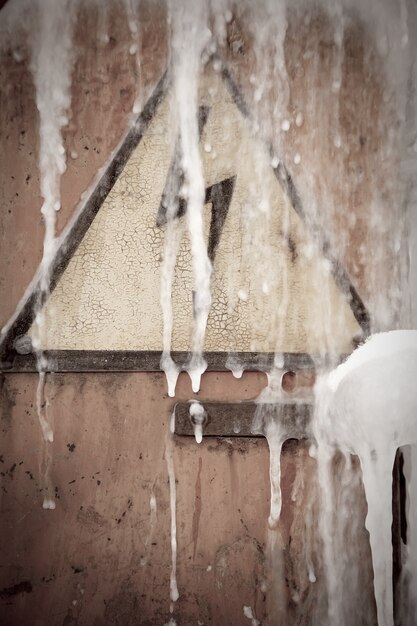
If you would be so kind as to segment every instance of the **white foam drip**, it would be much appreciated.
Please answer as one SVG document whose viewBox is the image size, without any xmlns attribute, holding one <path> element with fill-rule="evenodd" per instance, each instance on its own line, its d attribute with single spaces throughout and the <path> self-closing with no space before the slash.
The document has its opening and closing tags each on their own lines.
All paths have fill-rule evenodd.
<svg viewBox="0 0 417 626">
<path fill-rule="evenodd" d="M 42 506 L 43 509 L 48 510 L 54 510 L 56 507 L 55 501 L 49 498 L 44 498 Z"/>
<path fill-rule="evenodd" d="M 150 502 L 151 522 L 156 520 L 157 508 L 157 503 L 156 498 L 154 493 L 151 494 Z"/>
<path fill-rule="evenodd" d="M 201 55 L 211 35 L 207 25 L 207 3 L 203 0 L 185 0 L 179 5 L 171 0 L 169 4 L 172 32 L 171 45 L 173 61 L 173 83 L 181 143 L 181 162 L 184 178 L 185 197 L 187 201 L 187 221 L 190 237 L 194 277 L 192 350 L 193 354 L 187 369 L 191 379 L 194 393 L 199 390 L 201 376 L 207 366 L 202 354 L 207 320 L 211 302 L 210 286 L 211 266 L 207 251 L 203 227 L 203 210 L 205 194 L 205 186 L 199 147 L 198 102 L 197 98 L 200 69 Z"/>
<path fill-rule="evenodd" d="M 256 619 L 250 606 L 244 606 L 243 609 L 243 613 L 246 618 L 250 620 L 251 620 L 251 625 L 254 626 L 259 626 L 260 624 L 259 620 Z"/>
<path fill-rule="evenodd" d="M 245 367 L 244 362 L 237 355 L 233 354 L 229 354 L 225 363 L 225 367 L 230 370 L 235 378 L 239 379 L 242 377 Z"/>
<path fill-rule="evenodd" d="M 48 329 L 43 304 L 49 292 L 51 267 L 55 257 L 57 248 L 57 240 L 55 235 L 56 211 L 61 208 L 60 187 L 60 179 L 66 168 L 66 159 L 62 136 L 62 128 L 69 122 L 66 114 L 70 104 L 71 73 L 73 60 L 72 35 L 75 13 L 74 6 L 71 10 L 66 2 L 57 2 L 53 0 L 44 0 L 36 4 L 37 26 L 31 29 L 30 42 L 32 52 L 30 66 L 36 90 L 36 103 L 39 113 L 39 159 L 40 185 L 43 202 L 41 209 L 45 228 L 43 246 L 43 254 L 39 271 L 39 286 L 40 290 L 36 304 L 34 345 L 36 352 L 39 375 L 36 399 L 37 413 L 45 444 L 52 443 L 54 438 L 51 423 L 47 416 L 47 404 L 45 384 L 45 371 L 47 364 L 41 348 L 46 341 Z M 44 450 L 43 454 L 46 460 L 45 476 L 46 490 L 51 491 L 50 478 L 51 452 Z M 43 508 L 55 508 L 55 504 L 51 498 L 45 498 Z"/>
<path fill-rule="evenodd" d="M 70 10 L 67 2 L 56 2 L 56 0 L 43 0 L 37 3 L 37 11 L 38 23 L 36 28 L 32 28 L 30 40 L 32 50 L 31 69 L 36 90 L 36 103 L 39 113 L 39 133 L 40 137 L 39 162 L 41 193 L 44 201 L 41 210 L 45 226 L 43 254 L 41 265 L 41 291 L 49 290 L 50 269 L 56 250 L 55 230 L 56 212 L 61 207 L 60 190 L 60 179 L 66 168 L 65 148 L 62 137 L 62 128 L 69 122 L 66 114 L 71 102 L 71 77 L 73 61 L 72 34 L 75 14 L 74 10 Z"/>
<path fill-rule="evenodd" d="M 206 417 L 206 412 L 203 405 L 198 401 L 193 400 L 190 404 L 190 408 L 189 411 L 194 430 L 195 439 L 198 444 L 202 443 L 203 435 L 203 427 Z"/>
<path fill-rule="evenodd" d="M 270 512 L 268 520 L 269 528 L 275 529 L 279 521 L 282 506 L 281 485 L 281 455 L 282 445 L 288 437 L 288 435 L 279 418 L 279 412 L 275 411 L 274 407 L 279 406 L 283 401 L 283 396 L 281 384 L 282 371 L 274 368 L 268 375 L 268 386 L 261 392 L 256 400 L 258 407 L 255 414 L 252 426 L 252 433 L 262 433 L 267 440 L 269 448 L 269 455 L 270 464 L 269 468 L 270 482 Z"/>
<path fill-rule="evenodd" d="M 195 439 L 197 443 L 198 444 L 200 444 L 202 442 L 203 436 L 203 430 L 201 425 L 195 425 L 194 430 Z"/>
<path fill-rule="evenodd" d="M 135 99 L 132 110 L 133 114 L 138 114 L 142 108 L 142 101 L 143 93 L 142 82 L 141 49 L 141 25 L 139 15 L 140 4 L 141 0 L 124 0 L 131 38 L 131 43 L 129 47 L 129 54 L 135 56 L 136 72 L 136 92 Z"/>
<path fill-rule="evenodd" d="M 36 397 L 36 403 L 37 413 L 42 432 L 43 438 L 45 442 L 52 443 L 54 439 L 53 429 L 48 419 L 47 409 L 48 405 L 46 397 L 46 373 L 42 370 L 39 375 Z"/>
<path fill-rule="evenodd" d="M 48 408 L 49 404 L 47 398 L 46 388 L 47 382 L 47 375 L 45 371 L 40 371 L 39 373 L 36 397 L 36 408 L 42 434 L 43 442 L 41 453 L 41 464 L 40 462 L 41 477 L 43 484 L 43 489 L 46 493 L 43 503 L 43 509 L 51 509 L 55 508 L 54 492 L 51 479 L 52 457 L 52 444 L 54 440 L 54 436 L 52 419 L 49 415 Z"/>
<path fill-rule="evenodd" d="M 318 380 L 316 387 L 317 406 L 314 424 L 315 437 L 318 443 L 318 459 L 324 503 L 324 512 L 332 510 L 331 503 L 326 504 L 326 492 L 331 481 L 330 470 L 330 456 L 335 446 L 347 454 L 353 453 L 359 456 L 368 508 L 366 526 L 369 532 L 374 572 L 374 585 L 379 626 L 393 626 L 391 525 L 392 521 L 392 471 L 396 451 L 399 446 L 417 443 L 417 331 L 413 330 L 386 332 L 372 336 L 366 343 L 358 348 L 348 360 L 334 371 Z M 326 562 L 328 581 L 334 577 L 330 552 Z M 330 584 L 330 605 L 334 604 L 333 611 L 337 614 L 337 598 L 332 597 L 332 589 Z M 327 549 L 331 549 L 331 534 L 326 534 Z"/>
<path fill-rule="evenodd" d="M 282 428 L 281 424 L 271 417 L 265 426 L 265 436 L 267 440 L 270 454 L 270 485 L 271 489 L 270 512 L 268 523 L 271 529 L 276 527 L 279 521 L 282 503 L 281 488 L 281 454 L 282 446 L 285 440 L 286 436 Z"/>
<path fill-rule="evenodd" d="M 202 355 L 195 352 L 192 357 L 187 367 L 187 371 L 190 377 L 192 385 L 192 389 L 194 393 L 198 393 L 200 387 L 201 381 L 201 377 L 207 368 L 207 362 Z"/>
<path fill-rule="evenodd" d="M 175 393 L 177 380 L 180 372 L 180 368 L 178 366 L 173 360 L 169 353 L 163 352 L 160 365 L 165 374 L 167 382 L 168 388 L 168 393 L 169 397 L 175 397 Z"/>
<path fill-rule="evenodd" d="M 160 365 L 166 376 L 168 388 L 168 394 L 171 398 L 175 396 L 176 385 L 180 370 L 179 366 L 175 363 L 170 354 L 172 337 L 173 325 L 172 292 L 175 266 L 180 242 L 183 234 L 183 229 L 182 224 L 172 218 L 175 209 L 174 198 L 170 197 L 167 209 L 167 220 L 164 248 L 164 253 L 161 268 L 161 286 L 160 301 L 163 317 L 163 350 Z"/>
<path fill-rule="evenodd" d="M 149 503 L 150 507 L 150 511 L 149 528 L 148 534 L 144 542 L 144 545 L 146 549 L 145 555 L 141 557 L 140 564 L 143 567 L 148 564 L 149 549 L 152 544 L 155 532 L 156 525 L 157 519 L 157 502 L 155 493 L 152 490 Z"/>
<path fill-rule="evenodd" d="M 169 480 L 170 496 L 171 530 L 171 559 L 170 590 L 170 597 L 172 602 L 175 603 L 179 597 L 176 575 L 177 549 L 176 507 L 176 494 L 175 471 L 173 457 L 173 445 L 172 436 L 174 420 L 174 413 L 170 419 L 169 432 L 166 442 L 165 455 Z"/>
</svg>

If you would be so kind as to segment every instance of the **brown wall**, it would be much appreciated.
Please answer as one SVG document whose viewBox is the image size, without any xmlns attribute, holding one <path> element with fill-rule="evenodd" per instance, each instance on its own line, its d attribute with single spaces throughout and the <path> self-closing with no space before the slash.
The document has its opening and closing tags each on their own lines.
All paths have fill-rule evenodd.
<svg viewBox="0 0 417 626">
<path fill-rule="evenodd" d="M 46 391 L 54 421 L 55 440 L 51 448 L 51 481 L 56 490 L 57 510 L 42 510 L 42 442 L 35 406 L 37 375 L 5 374 L 1 380 L 1 514 L 0 623 L 9 626 L 52 624 L 161 624 L 169 620 L 170 531 L 169 490 L 164 453 L 168 421 L 173 401 L 167 397 L 165 379 L 161 373 L 49 374 Z M 271 534 L 266 525 L 269 504 L 268 453 L 266 440 L 204 440 L 200 447 L 192 440 L 175 438 L 174 455 L 177 482 L 178 578 L 180 597 L 174 612 L 182 624 L 205 623 L 235 625 L 250 623 L 243 615 L 243 605 L 251 606 L 257 618 L 266 624 L 311 623 L 312 616 L 322 616 L 325 606 L 318 545 L 313 559 L 318 581 L 310 585 L 306 572 L 306 512 L 315 505 L 315 465 L 304 444 L 288 443 L 282 455 L 283 511 L 279 529 Z M 382 108 L 378 84 L 380 75 L 377 59 L 366 56 L 364 31 L 356 26 L 346 32 L 340 123 L 345 149 L 339 156 L 324 141 L 329 134 L 303 99 L 312 90 L 321 90 L 334 54 L 326 19 L 318 14 L 308 25 L 295 15 L 287 33 L 286 58 L 291 90 L 290 108 L 307 110 L 305 124 L 298 135 L 287 134 L 288 164 L 295 147 L 303 154 L 304 172 L 311 172 L 318 190 L 325 177 L 324 194 L 332 199 L 327 217 L 340 225 L 342 257 L 365 297 L 365 285 L 378 285 L 377 278 L 388 274 L 389 255 L 379 259 L 370 278 L 358 251 L 359 244 L 370 240 L 366 209 L 369 198 L 368 180 L 374 180 L 381 158 L 375 121 L 391 114 Z M 25 43 L 13 42 L 2 46 L 0 64 L 0 133 L 4 148 L 0 157 L 0 174 L 2 178 L 0 317 L 3 324 L 13 312 L 40 260 L 43 236 L 37 164 L 37 117 Z M 110 14 L 108 47 L 95 43 L 96 17 L 93 13 L 84 16 L 77 26 L 78 58 L 74 70 L 71 121 L 64 134 L 68 153 L 75 149 L 78 159 L 68 159 L 68 168 L 62 180 L 62 206 L 58 222 L 61 231 L 79 199 L 122 136 L 135 97 L 135 60 L 127 54 L 129 35 L 124 15 Z M 142 85 L 145 93 L 159 78 L 167 61 L 164 8 L 148 15 L 142 46 Z M 251 372 L 236 381 L 229 372 L 205 374 L 199 399 L 232 402 L 255 398 L 266 383 L 266 376 Z M 245 16 L 237 16 L 228 39 L 243 42 L 227 53 L 242 91 L 251 99 L 248 64 L 253 66 L 249 43 L 243 35 Z M 373 602 L 369 600 L 370 579 L 369 550 L 363 527 L 358 530 L 363 561 L 360 601 L 369 606 L 367 623 L 372 623 Z M 181 374 L 175 401 L 193 398 L 188 378 Z M 157 518 L 152 528 L 149 504 L 152 491 L 157 499 Z M 316 55 L 311 69 L 304 53 L 309 46 Z M 296 182 L 304 188 L 303 174 L 290 168 Z M 347 223 L 342 206 L 357 217 Z M 24 55 L 20 62 L 12 54 L 17 48 Z M 356 504 L 363 520 L 363 497 Z M 336 182 L 344 177 L 350 184 L 341 188 Z M 381 169 L 376 180 L 384 181 L 385 169 Z"/>
<path fill-rule="evenodd" d="M 2 487 L 1 500 L 2 515 L 0 587 L 0 623 L 9 625 L 94 624 L 161 624 L 169 619 L 169 580 L 171 563 L 169 490 L 165 453 L 167 427 L 174 400 L 167 398 L 164 376 L 158 373 L 51 375 L 48 380 L 49 413 L 53 416 L 55 439 L 51 447 L 51 478 L 56 494 L 56 510 L 42 510 L 44 481 L 42 476 L 43 444 L 34 407 L 37 375 L 10 375 L 3 377 L 0 458 Z M 315 551 L 315 530 L 306 526 L 306 512 L 317 506 L 313 462 L 304 443 L 288 442 L 282 454 L 283 511 L 277 531 L 267 530 L 269 498 L 268 451 L 265 439 L 205 439 L 199 447 L 193 439 L 175 437 L 173 452 L 177 493 L 178 586 L 180 595 L 174 614 L 181 624 L 246 624 L 242 606 L 251 606 L 257 618 L 265 624 L 311 623 L 314 615 L 320 619 L 326 604 L 319 556 Z M 202 401 L 237 401 L 255 398 L 266 383 L 264 374 L 247 373 L 238 381 L 230 374 L 207 373 L 198 398 Z M 369 599 L 369 572 L 362 570 L 359 614 L 366 615 Z M 194 398 L 187 375 L 182 374 L 179 381 L 176 401 Z M 370 559 L 366 536 L 360 529 L 354 539 L 363 558 Z M 310 558 L 318 581 L 309 584 L 306 559 L 311 548 Z M 153 492 L 158 506 L 155 522 L 151 525 L 150 498 Z M 363 512 L 363 496 L 358 501 L 358 510 Z"/>
<path fill-rule="evenodd" d="M 130 624 L 160 624 L 169 616 L 170 528 L 169 491 L 164 453 L 168 422 L 173 401 L 167 398 L 163 374 L 54 375 L 50 382 L 50 408 L 55 424 L 52 475 L 57 497 L 56 511 L 42 511 L 42 478 L 39 474 L 42 446 L 38 423 L 33 408 L 37 376 L 7 376 L 2 388 L 2 539 L 2 589 L 28 580 L 33 591 L 2 598 L 3 623 L 24 624 L 68 623 L 93 624 L 111 623 Z M 226 442 L 205 440 L 199 448 L 194 442 L 178 441 L 174 449 L 177 489 L 179 611 L 187 623 L 198 618 L 216 623 L 240 623 L 243 602 L 258 611 L 263 610 L 263 595 L 259 587 L 265 574 L 264 527 L 268 504 L 268 458 L 265 440 Z M 247 374 L 238 382 L 231 375 L 207 374 L 199 398 L 237 400 L 254 398 L 266 381 L 262 374 Z M 181 376 L 177 400 L 193 397 L 187 377 Z M 157 501 L 157 516 L 154 529 L 150 526 L 150 496 L 153 491 Z M 289 481 L 294 462 L 289 459 Z M 51 623 L 47 615 L 58 616 Z"/>
</svg>

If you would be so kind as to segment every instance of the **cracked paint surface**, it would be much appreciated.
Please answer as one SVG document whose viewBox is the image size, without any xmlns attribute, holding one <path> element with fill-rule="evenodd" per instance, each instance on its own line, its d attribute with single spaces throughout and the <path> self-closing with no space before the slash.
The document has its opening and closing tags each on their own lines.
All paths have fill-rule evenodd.
<svg viewBox="0 0 417 626">
<path fill-rule="evenodd" d="M 208 322 L 205 345 L 206 351 L 259 351 L 318 352 L 324 347 L 326 351 L 351 352 L 351 338 L 361 332 L 347 302 L 334 283 L 328 261 L 321 257 L 311 237 L 284 195 L 271 166 L 271 160 L 264 146 L 251 136 L 248 124 L 239 111 L 218 75 L 209 72 L 201 79 L 200 103 L 209 107 L 208 118 L 203 131 L 200 144 L 207 187 L 235 175 L 236 183 L 214 262 L 212 281 L 213 302 Z M 156 218 L 173 154 L 175 140 L 170 115 L 170 96 L 168 92 L 145 134 L 102 206 L 47 303 L 48 334 L 43 349 L 116 350 L 162 350 L 162 315 L 160 305 L 160 269 L 166 228 L 156 226 Z M 186 231 L 186 217 L 177 219 L 176 227 L 182 239 L 177 260 L 173 290 L 174 323 L 172 350 L 190 351 L 193 278 L 189 237 Z M 205 231 L 208 238 L 211 215 L 211 204 L 205 206 Z"/>
</svg>

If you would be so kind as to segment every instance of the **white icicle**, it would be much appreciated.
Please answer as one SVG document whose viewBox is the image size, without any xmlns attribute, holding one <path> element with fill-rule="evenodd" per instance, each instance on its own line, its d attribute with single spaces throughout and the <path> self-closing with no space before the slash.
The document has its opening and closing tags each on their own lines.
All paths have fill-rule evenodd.
<svg viewBox="0 0 417 626">
<path fill-rule="evenodd" d="M 201 55 L 211 36 L 207 26 L 207 3 L 202 0 L 185 0 L 179 5 L 171 0 L 170 5 L 170 18 L 172 26 L 172 49 L 174 89 L 181 143 L 181 162 L 185 181 L 187 208 L 187 222 L 190 235 L 194 277 L 194 284 L 192 357 L 187 369 L 191 378 L 193 391 L 199 391 L 201 375 L 208 365 L 202 355 L 207 320 L 211 302 L 210 285 L 211 265 L 207 252 L 203 226 L 203 210 L 205 194 L 205 187 L 199 147 L 198 106 L 197 102 Z"/>
<path fill-rule="evenodd" d="M 32 29 L 31 40 L 32 53 L 31 68 L 36 90 L 36 102 L 39 113 L 40 126 L 39 133 L 40 137 L 39 164 L 41 180 L 41 192 L 44 202 L 41 210 L 45 225 L 44 247 L 42 261 L 41 290 L 46 292 L 49 288 L 50 268 L 56 251 L 55 232 L 56 210 L 61 206 L 60 193 L 60 179 L 66 168 L 65 150 L 62 138 L 62 129 L 68 122 L 66 113 L 70 105 L 71 93 L 71 76 L 73 63 L 72 32 L 74 21 L 74 11 L 69 0 L 38 0 L 37 5 L 38 27 Z"/>
<path fill-rule="evenodd" d="M 195 439 L 198 444 L 202 442 L 203 434 L 203 427 L 206 417 L 206 412 L 203 406 L 199 401 L 193 401 L 190 403 L 190 407 L 189 411 L 194 430 Z"/>
<path fill-rule="evenodd" d="M 44 498 L 42 508 L 46 510 L 54 510 L 56 507 L 55 501 L 49 498 Z"/>
<path fill-rule="evenodd" d="M 175 471 L 173 457 L 173 447 L 172 438 L 174 415 L 173 413 L 170 422 L 170 431 L 167 436 L 165 452 L 165 456 L 166 460 L 169 480 L 170 496 L 171 528 L 171 560 L 172 558 L 170 581 L 170 598 L 173 603 L 177 601 L 179 597 L 176 575 L 177 545 L 176 526 L 176 494 Z"/>
<path fill-rule="evenodd" d="M 225 367 L 230 370 L 235 378 L 239 379 L 242 377 L 244 370 L 244 364 L 242 360 L 238 356 L 234 354 L 229 354 L 226 361 Z"/>
<path fill-rule="evenodd" d="M 36 303 L 35 329 L 36 335 L 33 342 L 36 351 L 39 376 L 36 403 L 38 417 L 42 432 L 45 446 L 53 442 L 53 431 L 46 413 L 45 380 L 47 364 L 43 352 L 43 347 L 47 342 L 47 323 L 43 307 L 49 292 L 51 267 L 58 247 L 55 235 L 56 211 L 61 207 L 60 188 L 60 179 L 66 168 L 65 150 L 62 138 L 62 129 L 68 122 L 66 114 L 70 104 L 70 94 L 73 57 L 72 50 L 72 33 L 75 11 L 68 0 L 38 0 L 36 7 L 38 22 L 37 27 L 32 28 L 30 42 L 32 50 L 31 66 L 36 92 L 36 102 L 39 113 L 39 135 L 40 139 L 39 158 L 40 184 L 43 203 L 41 210 L 45 227 L 43 246 L 43 254 L 40 266 L 38 299 Z M 50 479 L 51 453 L 44 449 L 46 490 L 51 491 Z M 42 508 L 51 509 L 56 507 L 51 497 L 46 497 Z"/>
<path fill-rule="evenodd" d="M 36 403 L 37 413 L 41 428 L 44 441 L 49 443 L 53 443 L 54 437 L 53 430 L 48 420 L 47 415 L 47 404 L 45 396 L 46 374 L 44 371 L 40 371 L 39 376 L 36 397 Z"/>
<path fill-rule="evenodd" d="M 270 528 L 275 528 L 279 521 L 282 503 L 281 492 L 281 455 L 282 445 L 285 439 L 285 435 L 283 435 L 282 429 L 280 423 L 271 418 L 265 426 L 265 436 L 268 443 L 270 454 L 270 484 L 271 490 L 270 513 L 268 521 Z"/>
<path fill-rule="evenodd" d="M 173 360 L 170 353 L 173 327 L 172 292 L 173 279 L 179 244 L 183 233 L 182 226 L 174 221 L 173 216 L 174 207 L 172 197 L 167 210 L 167 222 L 164 247 L 164 254 L 161 266 L 161 287 L 160 300 L 163 317 L 163 351 L 160 363 L 160 367 L 164 372 L 167 380 L 168 390 L 168 395 L 174 398 L 177 380 L 180 372 L 180 368 Z"/>
</svg>

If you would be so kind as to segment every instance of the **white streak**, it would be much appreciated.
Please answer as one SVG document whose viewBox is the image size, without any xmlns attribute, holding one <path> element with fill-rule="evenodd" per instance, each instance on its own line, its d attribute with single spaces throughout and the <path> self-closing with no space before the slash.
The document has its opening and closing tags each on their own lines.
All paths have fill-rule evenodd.
<svg viewBox="0 0 417 626">
<path fill-rule="evenodd" d="M 36 400 L 37 413 L 44 440 L 44 446 L 53 442 L 53 430 L 47 416 L 47 401 L 45 395 L 45 371 L 47 364 L 41 346 L 46 343 L 47 331 L 47 323 L 43 306 L 49 293 L 51 267 L 57 250 L 57 241 L 55 235 L 56 211 L 61 207 L 60 188 L 60 179 L 66 168 L 65 150 L 62 137 L 62 128 L 69 122 L 66 115 L 70 104 L 70 97 L 72 62 L 72 31 L 75 14 L 67 0 L 37 0 L 37 15 L 38 23 L 31 31 L 30 43 L 32 48 L 31 69 L 36 90 L 36 102 L 39 113 L 39 134 L 40 138 L 39 157 L 40 184 L 43 203 L 41 210 L 45 227 L 42 257 L 39 274 L 39 283 L 40 289 L 35 307 L 35 332 L 33 344 L 36 349 L 39 377 Z M 49 493 L 51 489 L 50 481 L 51 451 L 44 449 L 45 465 L 45 487 Z M 55 502 L 50 497 L 44 499 L 43 508 L 55 508 Z"/>
<path fill-rule="evenodd" d="M 177 2 L 170 1 L 170 17 L 172 25 L 172 47 L 174 90 L 181 142 L 181 161 L 187 192 L 187 220 L 191 243 L 194 278 L 192 357 L 187 369 L 191 378 L 193 391 L 199 391 L 201 376 L 207 365 L 202 355 L 206 325 L 211 302 L 210 285 L 211 265 L 207 252 L 203 228 L 203 212 L 205 189 L 199 146 L 198 111 L 198 104 L 197 100 L 201 58 L 201 54 L 210 37 L 210 32 L 207 27 L 207 6 L 205 0 L 184 0 L 179 7 Z"/>
<path fill-rule="evenodd" d="M 46 510 L 54 510 L 56 507 L 55 501 L 49 498 L 44 498 L 43 505 L 42 503 L 42 508 Z"/>
<path fill-rule="evenodd" d="M 173 444 L 171 432 L 167 435 L 165 454 L 169 479 L 170 497 L 171 527 L 171 557 L 172 561 L 170 579 L 170 597 L 172 602 L 176 602 L 179 597 L 176 575 L 177 546 L 176 527 L 176 494 L 175 471 L 173 459 Z M 170 426 L 171 426 L 173 417 L 171 419 Z"/>
<path fill-rule="evenodd" d="M 251 625 L 254 626 L 259 626 L 260 624 L 259 620 L 256 619 L 250 606 L 244 606 L 243 608 L 243 612 L 244 616 L 250 620 L 251 620 Z"/>
<path fill-rule="evenodd" d="M 281 490 L 281 455 L 282 445 L 285 439 L 285 433 L 283 433 L 281 425 L 271 417 L 265 428 L 265 436 L 268 443 L 270 454 L 270 485 L 271 489 L 270 512 L 268 523 L 271 528 L 275 528 L 279 521 L 282 503 Z"/>
<path fill-rule="evenodd" d="M 202 443 L 203 433 L 203 426 L 207 415 L 203 405 L 199 402 L 194 400 L 190 402 L 190 407 L 189 411 L 194 430 L 195 439 L 198 444 Z"/>
</svg>

